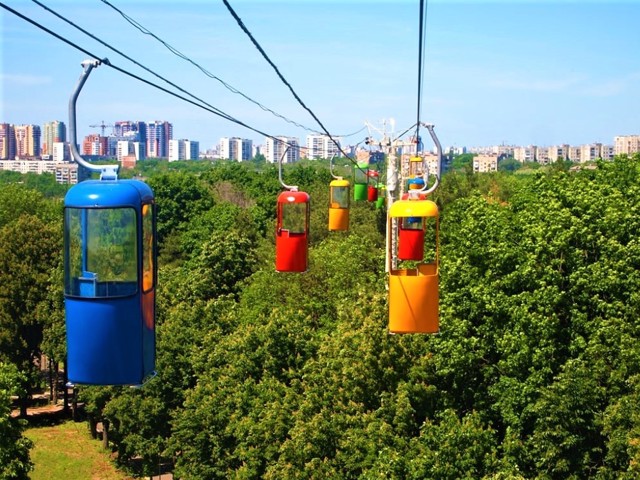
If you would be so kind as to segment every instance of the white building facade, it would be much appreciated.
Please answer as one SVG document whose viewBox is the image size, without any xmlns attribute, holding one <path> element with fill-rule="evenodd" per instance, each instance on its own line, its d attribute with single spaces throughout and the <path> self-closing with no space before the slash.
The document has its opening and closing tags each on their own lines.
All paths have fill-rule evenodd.
<svg viewBox="0 0 640 480">
<path fill-rule="evenodd" d="M 185 139 L 179 140 L 169 140 L 169 154 L 168 159 L 170 162 L 184 160 L 197 160 L 199 157 L 199 142 Z"/>
<path fill-rule="evenodd" d="M 279 163 L 282 157 L 282 163 L 294 163 L 300 160 L 300 151 L 298 138 L 292 137 L 280 136 L 278 137 L 267 137 L 265 141 L 265 152 L 264 154 L 267 162 L 272 163 Z"/>
<path fill-rule="evenodd" d="M 320 158 L 328 159 L 340 153 L 341 138 L 335 138 L 332 140 L 328 135 L 308 135 L 306 138 L 306 157 L 309 159 L 322 159 Z"/>
<path fill-rule="evenodd" d="M 219 150 L 220 158 L 238 161 L 245 161 L 250 160 L 253 156 L 253 142 L 251 139 L 247 139 L 236 137 L 221 137 L 219 144 Z"/>
</svg>

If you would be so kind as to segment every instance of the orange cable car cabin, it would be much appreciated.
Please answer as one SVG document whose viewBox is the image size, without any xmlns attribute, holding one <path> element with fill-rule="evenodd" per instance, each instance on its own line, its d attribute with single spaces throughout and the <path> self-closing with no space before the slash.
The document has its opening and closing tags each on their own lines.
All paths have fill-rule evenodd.
<svg viewBox="0 0 640 480">
<path fill-rule="evenodd" d="M 389 267 L 389 333 L 437 333 L 439 329 L 439 247 L 438 243 L 439 231 L 439 214 L 437 205 L 433 201 L 416 198 L 409 198 L 394 202 L 388 210 L 388 228 L 393 229 L 393 219 L 397 219 L 397 244 L 389 243 L 389 258 L 395 258 L 399 261 L 410 262 L 405 268 Z M 431 239 L 433 243 L 427 246 L 428 251 L 432 253 L 432 258 L 425 261 L 425 238 Z M 433 231 L 427 232 L 427 225 L 431 226 Z"/>
<path fill-rule="evenodd" d="M 330 182 L 330 200 L 328 226 L 329 231 L 347 231 L 349 226 L 350 189 L 350 181 L 338 178 Z"/>
</svg>

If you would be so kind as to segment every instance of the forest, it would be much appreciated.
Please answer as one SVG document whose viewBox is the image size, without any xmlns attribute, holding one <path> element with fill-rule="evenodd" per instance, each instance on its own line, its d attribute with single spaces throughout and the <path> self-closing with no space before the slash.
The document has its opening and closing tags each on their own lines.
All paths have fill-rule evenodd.
<svg viewBox="0 0 640 480">
<path fill-rule="evenodd" d="M 152 476 L 164 464 L 180 479 L 310 479 L 639 479 L 640 475 L 640 154 L 573 171 L 564 161 L 545 169 L 474 174 L 467 167 L 447 173 L 432 198 L 440 208 L 440 333 L 433 335 L 389 335 L 385 270 L 386 212 L 366 202 L 352 202 L 349 232 L 331 232 L 327 230 L 330 174 L 327 162 L 307 162 L 290 166 L 284 172 L 288 183 L 298 185 L 311 196 L 311 230 L 308 273 L 277 273 L 274 268 L 275 202 L 281 188 L 276 166 L 234 162 L 193 163 L 193 167 L 147 169 L 142 174 L 155 193 L 158 209 L 157 376 L 141 388 L 79 386 L 76 390 L 89 426 L 101 423 L 119 466 L 138 476 Z M 0 478 L 28 478 L 30 442 L 22 436 L 25 420 L 9 418 L 11 395 L 17 395 L 24 414 L 32 391 L 45 386 L 34 362 L 43 355 L 50 359 L 54 378 L 63 368 L 66 355 L 62 274 L 62 186 L 2 175 L 0 199 Z"/>
</svg>

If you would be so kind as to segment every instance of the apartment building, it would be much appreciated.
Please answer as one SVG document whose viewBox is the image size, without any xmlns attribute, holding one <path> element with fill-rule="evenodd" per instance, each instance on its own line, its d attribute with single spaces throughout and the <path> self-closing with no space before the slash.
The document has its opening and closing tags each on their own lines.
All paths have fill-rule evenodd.
<svg viewBox="0 0 640 480">
<path fill-rule="evenodd" d="M 579 163 L 581 160 L 581 147 L 579 146 L 570 146 L 568 149 L 568 155 L 567 159 L 573 162 Z"/>
<path fill-rule="evenodd" d="M 623 154 L 630 155 L 637 152 L 640 152 L 640 135 L 627 135 L 623 136 L 614 136 L 614 155 L 621 155 Z"/>
<path fill-rule="evenodd" d="M 42 146 L 41 151 L 42 155 L 53 155 L 53 143 L 66 142 L 66 127 L 64 122 L 55 120 L 44 124 L 43 131 Z"/>
<path fill-rule="evenodd" d="M 82 144 L 82 155 L 95 156 L 108 156 L 108 138 L 102 136 L 98 134 L 90 134 L 85 137 Z"/>
<path fill-rule="evenodd" d="M 129 140 L 144 143 L 146 144 L 147 138 L 147 126 L 145 122 L 137 121 L 130 121 L 116 121 L 114 125 L 114 136 L 123 139 L 125 138 Z"/>
<path fill-rule="evenodd" d="M 250 160 L 253 156 L 253 140 L 236 137 L 222 137 L 219 142 L 219 150 L 220 158 L 238 161 L 245 161 Z"/>
<path fill-rule="evenodd" d="M 16 155 L 15 134 L 14 130 L 14 126 L 8 123 L 0 123 L 0 160 L 11 160 L 15 159 Z"/>
<path fill-rule="evenodd" d="M 169 162 L 183 160 L 195 160 L 199 158 L 199 142 L 192 141 L 185 139 L 179 140 L 169 140 L 169 147 L 168 158 Z"/>
<path fill-rule="evenodd" d="M 615 149 L 614 145 L 602 145 L 601 150 L 601 158 L 604 160 L 613 160 L 613 159 L 615 155 Z"/>
<path fill-rule="evenodd" d="M 536 146 L 527 146 L 525 147 L 515 147 L 513 155 L 514 159 L 520 162 L 531 162 L 535 161 L 536 155 Z"/>
<path fill-rule="evenodd" d="M 166 121 L 155 121 L 146 123 L 146 156 L 149 158 L 168 158 L 169 152 L 169 141 L 173 139 L 173 125 Z"/>
<path fill-rule="evenodd" d="M 79 175 L 80 167 L 75 163 L 60 163 L 56 162 L 55 169 L 55 175 L 57 183 L 64 184 L 77 184 L 79 179 Z"/>
<path fill-rule="evenodd" d="M 543 165 L 547 165 L 557 159 L 551 159 L 550 155 L 550 151 L 549 147 L 535 147 L 535 161 Z"/>
<path fill-rule="evenodd" d="M 569 144 L 564 144 L 562 145 L 558 145 L 547 147 L 549 148 L 548 152 L 548 156 L 551 162 L 554 162 L 560 159 L 568 160 L 569 156 Z"/>
<path fill-rule="evenodd" d="M 583 163 L 597 160 L 601 158 L 602 144 L 597 143 L 595 144 L 588 144 L 580 146 L 580 163 Z"/>
<path fill-rule="evenodd" d="M 70 147 L 68 143 L 58 142 L 54 142 L 52 145 L 51 157 L 54 162 L 59 163 L 65 162 L 71 159 L 70 151 Z"/>
<path fill-rule="evenodd" d="M 474 173 L 494 172 L 498 170 L 498 160 L 499 156 L 496 154 L 489 155 L 485 154 L 481 154 L 483 155 L 478 155 L 473 158 L 473 169 Z"/>
<path fill-rule="evenodd" d="M 306 140 L 306 147 L 305 156 L 309 159 L 319 159 L 323 158 L 327 159 L 331 158 L 335 155 L 339 155 L 340 153 L 341 138 L 337 137 L 332 140 L 328 135 L 307 135 Z"/>
<path fill-rule="evenodd" d="M 282 163 L 294 163 L 300 160 L 299 138 L 282 136 L 277 137 L 267 137 L 265 140 L 265 152 L 264 154 L 267 162 L 272 163 L 279 163 L 282 157 Z"/>
<path fill-rule="evenodd" d="M 41 155 L 41 130 L 39 125 L 14 125 L 15 141 L 15 156 L 20 158 L 37 157 Z"/>
<path fill-rule="evenodd" d="M 116 146 L 116 157 L 119 162 L 122 163 L 124 158 L 132 156 L 135 162 L 146 159 L 145 155 L 146 151 L 144 143 L 128 140 L 118 140 Z"/>
<path fill-rule="evenodd" d="M 52 161 L 36 160 L 4 160 L 0 162 L 0 170 L 7 170 L 17 172 L 24 174 L 29 173 L 39 174 L 46 173 L 55 173 L 56 162 Z"/>
</svg>

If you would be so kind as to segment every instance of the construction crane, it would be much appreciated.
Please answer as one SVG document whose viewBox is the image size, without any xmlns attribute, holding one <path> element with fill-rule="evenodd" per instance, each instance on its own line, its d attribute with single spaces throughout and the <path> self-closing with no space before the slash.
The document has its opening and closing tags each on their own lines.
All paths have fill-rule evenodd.
<svg viewBox="0 0 640 480">
<path fill-rule="evenodd" d="M 105 124 L 104 120 L 102 120 L 100 124 L 97 124 L 89 125 L 89 127 L 94 128 L 101 128 L 101 136 L 105 137 L 105 128 L 109 127 L 113 128 L 115 126 L 111 124 Z"/>
</svg>

